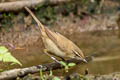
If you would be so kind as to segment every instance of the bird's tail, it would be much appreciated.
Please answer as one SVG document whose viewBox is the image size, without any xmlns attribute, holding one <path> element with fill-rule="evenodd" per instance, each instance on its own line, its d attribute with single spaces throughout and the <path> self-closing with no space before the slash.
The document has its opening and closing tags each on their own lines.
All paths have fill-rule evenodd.
<svg viewBox="0 0 120 80">
<path fill-rule="evenodd" d="M 27 7 L 24 8 L 27 10 L 37 23 L 41 31 L 41 33 L 46 31 L 45 30 L 45 29 L 43 24 L 39 21 L 31 10 Z"/>
</svg>

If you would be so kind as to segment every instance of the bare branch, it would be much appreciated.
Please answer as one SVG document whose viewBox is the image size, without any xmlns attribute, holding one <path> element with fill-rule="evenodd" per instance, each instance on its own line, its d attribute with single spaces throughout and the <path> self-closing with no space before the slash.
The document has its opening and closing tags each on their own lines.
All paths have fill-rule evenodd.
<svg viewBox="0 0 120 80">
<path fill-rule="evenodd" d="M 62 65 L 56 62 L 51 62 L 53 63 L 44 64 L 36 66 L 29 67 L 20 69 L 15 69 L 3 72 L 0 73 L 0 80 L 4 80 L 11 79 L 19 77 L 24 76 L 30 73 L 31 74 L 36 73 L 40 71 L 41 68 L 43 72 L 51 70 L 51 69 L 54 70 L 64 68 L 61 66 Z M 69 60 L 65 61 L 68 63 L 72 62 L 78 64 L 84 64 L 84 62 L 80 60 L 77 60 L 73 59 L 75 60 L 71 59 L 73 60 Z M 91 61 L 92 60 L 91 57 L 87 57 L 87 59 L 86 57 L 87 61 Z"/>
<path fill-rule="evenodd" d="M 28 7 L 34 8 L 36 5 L 41 4 L 49 3 L 50 4 L 56 4 L 66 2 L 72 1 L 70 0 L 24 0 L 20 1 L 10 2 L 0 3 L 0 12 L 5 11 L 16 11 L 24 8 L 25 6 Z"/>
</svg>

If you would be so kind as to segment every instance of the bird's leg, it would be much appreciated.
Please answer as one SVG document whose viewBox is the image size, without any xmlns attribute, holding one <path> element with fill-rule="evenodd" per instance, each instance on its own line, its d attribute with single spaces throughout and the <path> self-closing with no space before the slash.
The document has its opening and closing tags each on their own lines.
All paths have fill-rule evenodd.
<svg viewBox="0 0 120 80">
<path fill-rule="evenodd" d="M 66 61 L 64 58 L 60 57 L 59 57 L 62 61 Z"/>
<path fill-rule="evenodd" d="M 56 58 L 49 54 L 47 49 L 44 49 L 44 53 L 48 55 L 52 60 L 58 63 L 60 63 Z"/>
</svg>

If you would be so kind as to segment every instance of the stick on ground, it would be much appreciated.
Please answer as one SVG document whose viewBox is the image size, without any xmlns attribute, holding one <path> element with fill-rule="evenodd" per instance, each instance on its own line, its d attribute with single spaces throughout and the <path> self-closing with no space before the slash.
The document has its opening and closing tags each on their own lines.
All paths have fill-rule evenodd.
<svg viewBox="0 0 120 80">
<path fill-rule="evenodd" d="M 43 72 L 51 70 L 51 69 L 54 70 L 64 68 L 61 66 L 62 65 L 56 62 L 51 62 L 53 63 L 49 63 L 35 66 L 24 68 L 19 69 L 21 68 L 17 69 L 15 69 L 3 72 L 0 73 L 0 80 L 4 80 L 13 79 L 15 78 L 24 76 L 28 74 L 38 73 L 40 70 L 41 68 Z M 71 63 L 72 62 L 78 64 L 84 64 L 84 62 L 80 60 L 66 60 L 67 63 Z M 88 61 L 91 61 L 91 57 L 86 57 L 87 62 Z"/>
</svg>

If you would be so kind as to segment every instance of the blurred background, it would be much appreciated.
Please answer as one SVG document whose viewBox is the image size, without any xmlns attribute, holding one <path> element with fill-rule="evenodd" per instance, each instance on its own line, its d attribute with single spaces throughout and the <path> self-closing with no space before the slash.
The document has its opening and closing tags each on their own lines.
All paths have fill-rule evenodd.
<svg viewBox="0 0 120 80">
<path fill-rule="evenodd" d="M 64 0 L 61 2 L 57 3 L 57 1 L 58 0 L 53 0 L 53 3 L 56 1 L 55 5 L 50 3 L 46 1 L 44 3 L 36 5 L 35 7 L 31 8 L 31 9 L 35 14 L 37 17 L 45 26 L 50 28 L 51 30 L 56 31 L 67 37 L 68 39 L 72 40 L 75 44 L 79 46 L 82 51 L 84 52 L 85 56 L 93 55 L 93 61 L 83 65 L 78 65 L 70 70 L 69 73 L 64 73 L 64 71 L 58 70 L 57 70 L 53 72 L 57 74 L 55 75 L 67 74 L 76 72 L 79 73 L 84 74 L 85 69 L 88 69 L 89 73 L 94 74 L 104 74 L 116 72 L 120 72 L 120 19 L 120 0 L 69 0 L 71 1 Z M 4 45 L 8 47 L 11 52 L 23 65 L 22 67 L 26 67 L 35 65 L 48 63 L 53 62 L 48 56 L 43 53 L 44 46 L 41 40 L 40 33 L 38 29 L 38 27 L 36 23 L 29 14 L 28 12 L 27 12 L 23 9 L 15 11 L 1 11 L 0 14 L 0 45 Z M 17 0 L 0 0 L 0 5 L 7 2 L 9 3 L 15 1 L 19 1 Z M 16 50 L 11 47 L 11 46 L 18 47 L 22 48 L 23 49 Z M 4 65 L 0 65 L 0 67 L 4 67 Z M 14 67 L 18 67 L 20 66 L 16 66 Z"/>
</svg>

